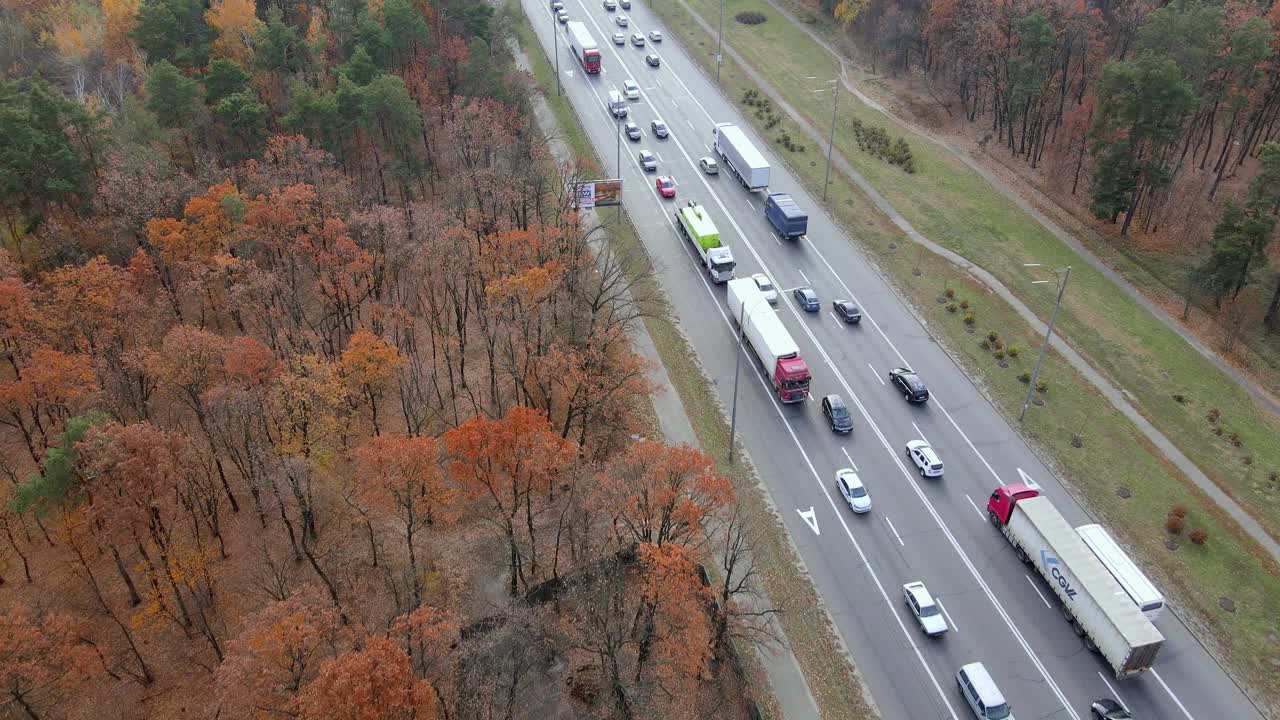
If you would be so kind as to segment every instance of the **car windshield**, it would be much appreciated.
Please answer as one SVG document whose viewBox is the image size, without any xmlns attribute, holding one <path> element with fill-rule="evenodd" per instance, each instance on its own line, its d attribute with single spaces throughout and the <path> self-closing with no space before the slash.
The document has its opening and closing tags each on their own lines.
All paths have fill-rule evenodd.
<svg viewBox="0 0 1280 720">
<path fill-rule="evenodd" d="M 832 417 L 836 419 L 848 419 L 849 414 L 846 408 L 842 406 L 832 406 L 831 411 Z"/>
<path fill-rule="evenodd" d="M 929 617 L 939 614 L 939 608 L 933 604 L 921 604 L 919 613 L 921 617 Z"/>
<path fill-rule="evenodd" d="M 766 279 L 762 278 L 756 278 L 756 282 L 760 290 L 765 291 L 769 291 L 774 289 L 771 282 Z"/>
<path fill-rule="evenodd" d="M 1006 703 L 994 706 L 988 706 L 986 712 L 986 718 L 989 720 L 1005 720 L 1010 717 L 1010 708 Z"/>
<path fill-rule="evenodd" d="M 815 296 L 813 292 L 808 290 L 804 290 L 800 293 L 805 301 L 811 301 L 815 299 Z"/>
<path fill-rule="evenodd" d="M 668 189 L 674 186 L 674 183 L 670 180 L 664 180 L 660 183 L 662 188 Z"/>
<path fill-rule="evenodd" d="M 861 486 L 850 486 L 850 493 L 851 497 L 859 498 L 867 495 L 865 488 Z"/>
<path fill-rule="evenodd" d="M 924 390 L 924 383 L 916 376 L 912 375 L 904 376 L 904 379 L 910 389 L 917 392 Z"/>
<path fill-rule="evenodd" d="M 736 267 L 736 261 L 713 261 L 713 267 L 716 271 L 721 272 L 732 270 Z"/>
</svg>

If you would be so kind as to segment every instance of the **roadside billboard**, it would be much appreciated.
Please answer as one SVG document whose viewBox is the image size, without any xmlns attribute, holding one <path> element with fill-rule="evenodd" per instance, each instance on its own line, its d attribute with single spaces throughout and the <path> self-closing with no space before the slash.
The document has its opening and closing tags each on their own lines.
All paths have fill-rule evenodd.
<svg viewBox="0 0 1280 720">
<path fill-rule="evenodd" d="M 621 204 L 622 181 L 618 179 L 604 179 L 600 180 L 570 183 L 569 188 L 571 206 L 584 209 L 599 206 L 617 205 Z"/>
</svg>

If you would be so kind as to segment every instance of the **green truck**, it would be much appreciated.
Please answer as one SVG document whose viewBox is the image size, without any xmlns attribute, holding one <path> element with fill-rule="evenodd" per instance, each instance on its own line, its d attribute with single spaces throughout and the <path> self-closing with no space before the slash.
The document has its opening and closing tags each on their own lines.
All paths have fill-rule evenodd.
<svg viewBox="0 0 1280 720">
<path fill-rule="evenodd" d="M 713 282 L 723 283 L 733 279 L 736 263 L 730 249 L 721 244 L 718 230 L 703 206 L 689 200 L 686 206 L 679 208 L 675 214 L 679 231 L 694 247 Z"/>
</svg>

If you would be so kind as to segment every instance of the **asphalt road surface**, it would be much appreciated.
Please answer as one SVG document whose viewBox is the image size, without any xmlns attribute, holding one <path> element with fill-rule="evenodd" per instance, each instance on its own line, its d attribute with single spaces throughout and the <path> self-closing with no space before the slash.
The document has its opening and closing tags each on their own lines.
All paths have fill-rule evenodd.
<svg viewBox="0 0 1280 720">
<path fill-rule="evenodd" d="M 1172 607 L 1155 622 L 1167 639 L 1153 671 L 1118 682 L 1100 657 L 1087 650 L 1064 619 L 1049 588 L 1018 561 L 1006 540 L 985 520 L 985 500 L 996 486 L 1034 479 L 1074 526 L 1091 521 L 858 251 L 720 93 L 639 0 L 628 10 L 606 11 L 599 0 L 565 0 L 569 18 L 585 22 L 604 56 L 600 75 L 586 75 L 569 50 L 565 32 L 543 0 L 523 0 L 547 54 L 558 53 L 563 91 L 572 101 L 609 176 L 623 177 L 625 205 L 654 261 L 672 305 L 726 408 L 732 396 L 736 338 L 723 285 L 714 285 L 673 223 L 676 205 L 694 199 L 706 207 L 738 263 L 737 278 L 764 272 L 781 292 L 776 310 L 811 369 L 814 401 L 780 405 L 753 353 L 743 354 L 737 413 L 737 431 L 779 510 L 883 716 L 889 720 L 972 717 L 955 684 L 954 673 L 964 662 L 983 661 L 1019 718 L 1088 719 L 1091 701 L 1111 696 L 1145 720 L 1260 718 L 1259 712 L 1187 630 Z M 717 122 L 732 122 L 745 129 L 772 165 L 770 192 L 788 192 L 809 214 L 809 235 L 800 241 L 779 240 L 763 214 L 764 193 L 748 193 L 730 174 L 703 175 L 697 159 L 713 155 L 711 129 Z M 921 579 L 940 601 L 952 630 L 933 640 L 920 632 L 902 599 L 902 584 Z M 607 92 L 630 77 L 640 83 L 641 98 L 629 102 L 630 116 L 644 131 L 640 142 L 628 141 L 606 107 Z M 870 492 L 874 510 L 864 515 L 852 515 L 834 486 L 836 469 L 854 467 Z M 888 369 L 906 365 L 922 375 L 933 396 L 925 406 L 910 406 L 887 382 Z M 931 443 L 946 465 L 944 478 L 922 479 L 905 455 L 904 444 L 919 437 Z M 854 417 L 854 432 L 842 437 L 829 431 L 816 400 L 829 393 L 841 394 Z M 865 312 L 861 325 L 846 326 L 829 309 L 836 298 L 853 298 Z M 802 313 L 787 290 L 813 286 L 823 303 L 820 313 Z M 653 184 L 657 175 L 670 175 L 678 183 L 676 200 L 662 199 Z M 643 172 L 636 157 L 642 148 L 658 154 L 658 172 Z M 634 47 L 630 35 L 664 30 L 663 41 Z M 664 119 L 671 137 L 654 138 L 649 122 Z M 647 67 L 644 55 L 657 51 L 661 67 Z M 626 45 L 612 43 L 614 32 L 626 33 Z M 628 28 L 615 26 L 619 14 L 630 16 Z"/>
</svg>

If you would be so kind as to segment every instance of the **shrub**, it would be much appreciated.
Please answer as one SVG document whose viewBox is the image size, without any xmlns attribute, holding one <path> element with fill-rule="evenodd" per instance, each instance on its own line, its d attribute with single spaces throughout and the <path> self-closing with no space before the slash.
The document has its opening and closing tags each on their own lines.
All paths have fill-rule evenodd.
<svg viewBox="0 0 1280 720">
<path fill-rule="evenodd" d="M 913 154 L 905 138 L 899 137 L 886 151 L 886 158 L 890 163 L 898 166 L 908 173 L 915 173 L 915 167 Z"/>
<path fill-rule="evenodd" d="M 1237 448 L 1241 447 L 1242 442 L 1237 432 L 1233 432 L 1227 437 L 1232 445 Z"/>
<path fill-rule="evenodd" d="M 990 349 L 990 344 L 985 338 L 979 342 L 979 346 L 982 350 L 987 351 Z"/>
<path fill-rule="evenodd" d="M 1185 524 L 1184 518 L 1171 514 L 1166 517 L 1165 526 L 1167 531 L 1173 534 L 1180 534 Z"/>
<path fill-rule="evenodd" d="M 1187 508 L 1181 504 L 1174 504 L 1171 508 L 1168 514 L 1172 516 L 1183 518 L 1187 515 Z"/>
<path fill-rule="evenodd" d="M 1037 380 L 1036 389 L 1039 393 L 1043 394 L 1047 394 L 1048 386 L 1045 380 Z"/>
<path fill-rule="evenodd" d="M 1222 428 L 1220 427 L 1216 427 L 1212 430 L 1216 436 L 1221 436 L 1224 432 Z"/>
<path fill-rule="evenodd" d="M 998 360 L 1004 359 L 1005 355 L 1005 351 L 1003 349 L 997 348 L 994 353 L 995 358 Z"/>
<path fill-rule="evenodd" d="M 951 288 L 946 288 L 944 292 L 945 297 L 949 299 L 953 299 L 955 295 L 955 290 Z"/>
<path fill-rule="evenodd" d="M 966 309 L 966 310 L 969 308 L 970 304 L 968 300 L 961 300 L 960 303 L 961 308 Z"/>
<path fill-rule="evenodd" d="M 1269 473 L 1268 478 L 1269 482 L 1273 483 L 1280 482 L 1280 472 L 1274 471 L 1274 470 Z"/>
<path fill-rule="evenodd" d="M 1028 372 L 1024 371 L 1018 375 L 1018 379 L 1025 384 L 1030 384 L 1031 374 Z"/>
<path fill-rule="evenodd" d="M 1021 351 L 1019 347 L 1011 344 L 1007 347 L 1007 351 L 1008 355 L 1012 358 L 1017 358 L 1020 354 Z"/>
<path fill-rule="evenodd" d="M 990 331 L 986 336 L 989 341 L 993 343 L 997 341 L 999 337 L 997 331 Z"/>
<path fill-rule="evenodd" d="M 1004 346 L 1002 341 L 997 339 L 992 344 L 994 348 L 999 349 L 1003 349 Z"/>
<path fill-rule="evenodd" d="M 1176 393 L 1172 396 L 1176 403 L 1180 404 L 1185 403 L 1185 396 L 1180 393 Z"/>
<path fill-rule="evenodd" d="M 957 304 L 953 302 L 948 304 L 946 308 L 948 312 L 953 314 L 957 312 L 958 308 Z"/>
<path fill-rule="evenodd" d="M 971 312 L 965 316 L 963 321 L 965 325 L 969 326 L 973 326 L 976 322 L 976 318 Z"/>
<path fill-rule="evenodd" d="M 1200 546 L 1204 545 L 1208 538 L 1208 532 L 1202 528 L 1194 528 L 1189 534 L 1189 538 L 1193 544 Z"/>
<path fill-rule="evenodd" d="M 1251 455 L 1247 455 L 1241 458 L 1241 462 L 1246 465 L 1252 465 L 1253 461 L 1253 457 Z"/>
<path fill-rule="evenodd" d="M 1220 411 L 1215 407 L 1213 407 L 1208 410 L 1206 417 L 1210 423 L 1216 423 L 1220 418 Z"/>
<path fill-rule="evenodd" d="M 763 13 L 755 12 L 745 11 L 737 13 L 734 17 L 737 22 L 748 25 L 758 25 L 764 23 L 767 18 Z"/>
</svg>

